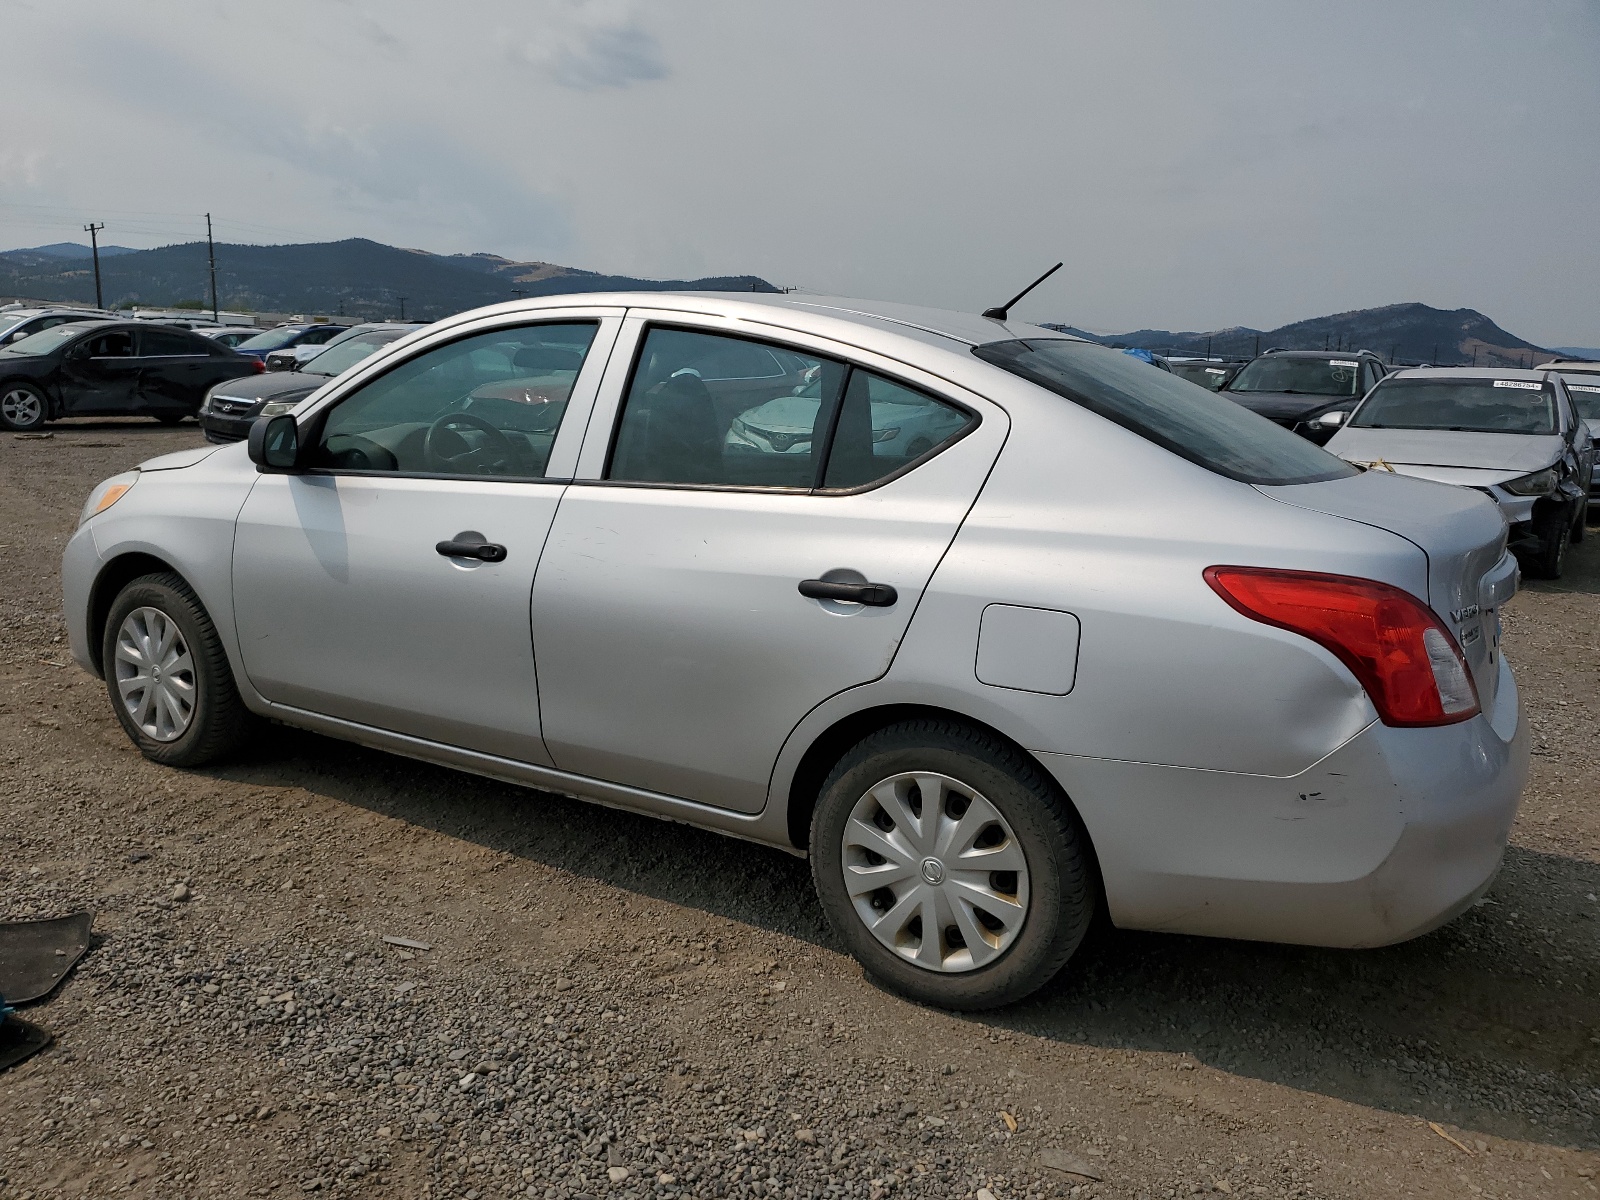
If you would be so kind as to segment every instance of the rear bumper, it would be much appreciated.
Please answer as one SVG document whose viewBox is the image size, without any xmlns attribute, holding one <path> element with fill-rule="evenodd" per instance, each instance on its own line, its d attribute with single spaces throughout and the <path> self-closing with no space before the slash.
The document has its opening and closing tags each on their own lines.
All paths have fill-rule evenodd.
<svg viewBox="0 0 1600 1200">
<path fill-rule="evenodd" d="M 1459 915 L 1487 890 L 1498 869 L 1528 773 L 1529 737 L 1514 679 L 1502 658 L 1495 710 L 1458 725 L 1426 729 L 1397 729 L 1375 723 L 1309 770 L 1288 779 L 1040 754 L 1081 812 L 1098 852 L 1112 921 L 1125 928 L 1340 947 L 1368 947 L 1400 942 L 1427 932 Z"/>
</svg>

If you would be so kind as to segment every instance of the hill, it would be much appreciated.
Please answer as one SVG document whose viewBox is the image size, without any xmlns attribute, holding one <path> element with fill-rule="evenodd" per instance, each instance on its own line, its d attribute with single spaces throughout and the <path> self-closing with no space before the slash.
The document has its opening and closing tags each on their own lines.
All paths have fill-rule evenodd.
<svg viewBox="0 0 1600 1200">
<path fill-rule="evenodd" d="M 667 290 L 778 291 L 757 276 L 714 277 L 692 280 L 651 280 L 601 274 L 547 263 L 520 263 L 492 255 L 441 255 L 389 246 L 363 238 L 329 243 L 265 246 L 218 244 L 216 250 L 218 296 L 221 307 L 248 311 L 315 312 L 371 319 L 397 316 L 404 297 L 406 315 L 432 318 L 525 295 L 534 296 L 614 290 Z M 104 296 L 108 305 L 166 306 L 210 297 L 206 244 L 199 242 L 100 256 Z M 0 253 L 0 294 L 93 304 L 95 279 L 87 253 L 80 257 L 49 253 L 54 247 Z"/>
<path fill-rule="evenodd" d="M 1121 347 L 1138 347 L 1175 355 L 1203 355 L 1208 352 L 1220 357 L 1250 358 L 1260 349 L 1279 347 L 1290 349 L 1370 349 L 1389 361 L 1451 365 L 1527 366 L 1550 356 L 1550 352 L 1503 329 L 1485 315 L 1473 309 L 1441 310 L 1417 302 L 1344 312 L 1300 321 L 1269 330 L 1240 327 L 1201 332 L 1179 332 L 1145 329 L 1114 335 L 1096 335 L 1094 340 Z"/>
</svg>

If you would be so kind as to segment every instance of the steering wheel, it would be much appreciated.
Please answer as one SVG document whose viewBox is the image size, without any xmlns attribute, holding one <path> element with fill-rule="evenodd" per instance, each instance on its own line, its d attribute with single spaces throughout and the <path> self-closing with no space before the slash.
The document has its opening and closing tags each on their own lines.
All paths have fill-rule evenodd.
<svg viewBox="0 0 1600 1200">
<path fill-rule="evenodd" d="M 426 431 L 422 448 L 425 465 L 429 471 L 461 473 L 493 473 L 496 468 L 517 465 L 519 458 L 516 448 L 501 430 L 475 414 L 464 412 L 453 412 L 437 418 Z M 446 433 L 455 426 L 467 426 L 485 434 L 485 444 L 451 453 L 445 451 Z M 464 445 L 466 440 L 452 433 L 451 440 Z M 481 466 L 487 468 L 481 471 L 473 469 Z"/>
</svg>

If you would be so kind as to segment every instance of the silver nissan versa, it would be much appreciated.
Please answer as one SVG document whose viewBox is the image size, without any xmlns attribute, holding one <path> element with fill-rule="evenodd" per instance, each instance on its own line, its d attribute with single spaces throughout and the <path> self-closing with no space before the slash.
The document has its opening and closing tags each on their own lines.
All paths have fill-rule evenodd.
<svg viewBox="0 0 1600 1200">
<path fill-rule="evenodd" d="M 980 1009 L 1025 997 L 1068 963 L 1098 908 L 1120 927 L 1349 947 L 1389 944 L 1428 931 L 1469 907 L 1495 877 L 1528 768 L 1528 733 L 1497 629 L 1519 579 L 1499 510 L 1483 493 L 1354 467 L 1223 397 L 1111 349 L 1009 320 L 814 297 L 652 293 L 554 297 L 462 313 L 377 352 L 286 413 L 259 419 L 246 442 L 160 457 L 96 487 L 64 555 L 65 603 L 73 656 L 104 680 L 115 716 L 146 757 L 183 767 L 226 756 L 265 718 L 540 789 L 694 824 L 810 857 L 823 909 L 868 973 L 912 997 L 947 1008 Z"/>
</svg>

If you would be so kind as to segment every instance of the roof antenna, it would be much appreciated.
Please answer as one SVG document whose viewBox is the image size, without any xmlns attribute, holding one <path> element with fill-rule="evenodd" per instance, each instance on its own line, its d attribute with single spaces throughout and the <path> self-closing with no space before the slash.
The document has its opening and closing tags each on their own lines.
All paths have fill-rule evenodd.
<svg viewBox="0 0 1600 1200">
<path fill-rule="evenodd" d="M 1028 294 L 1063 266 L 1064 262 L 1058 262 L 1004 305 L 987 309 L 982 313 L 982 317 L 1004 321 L 1008 319 L 1009 310 L 1019 302 Z"/>
</svg>

